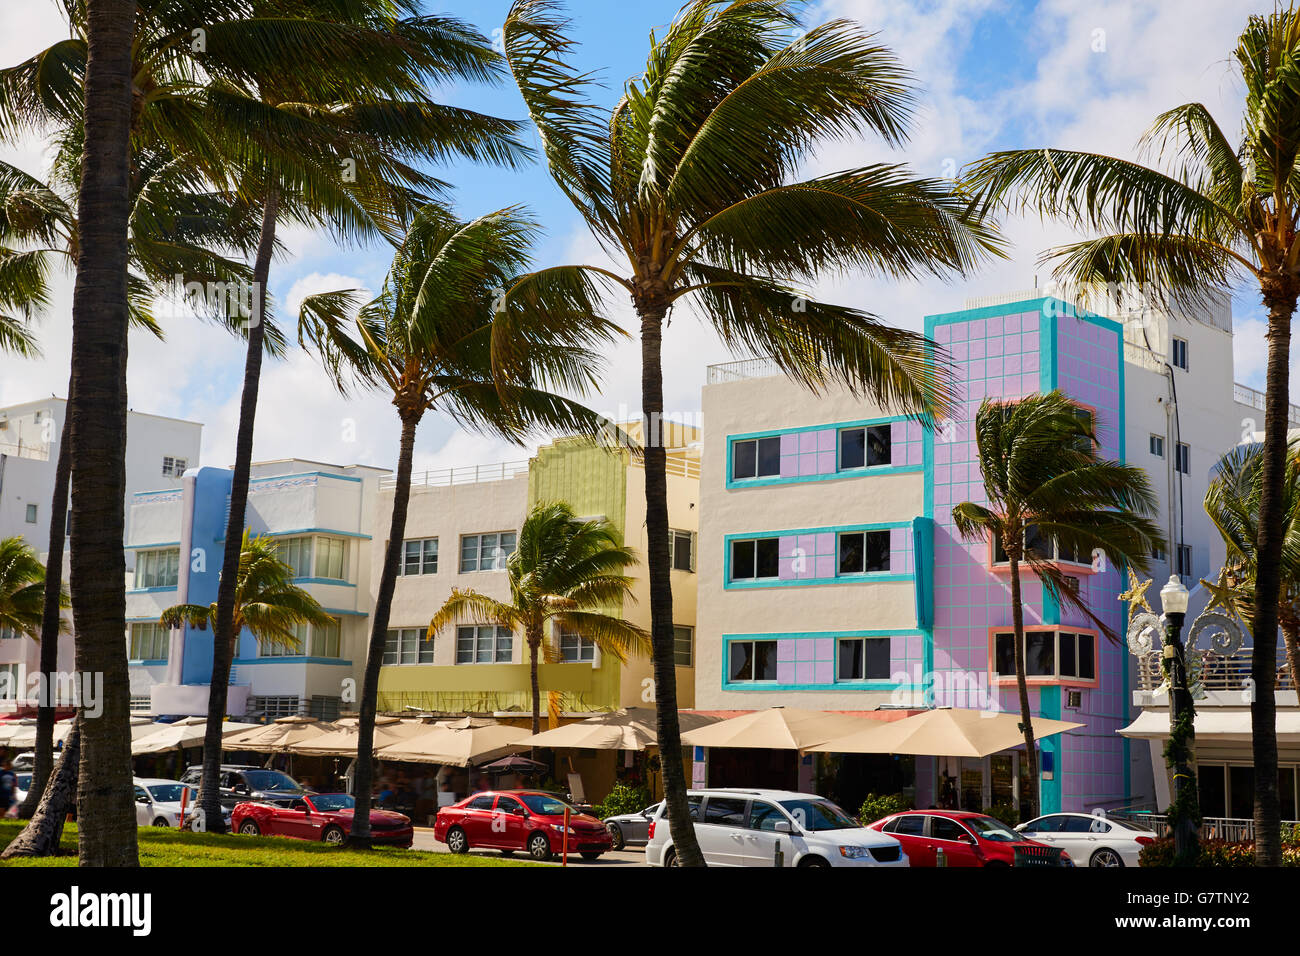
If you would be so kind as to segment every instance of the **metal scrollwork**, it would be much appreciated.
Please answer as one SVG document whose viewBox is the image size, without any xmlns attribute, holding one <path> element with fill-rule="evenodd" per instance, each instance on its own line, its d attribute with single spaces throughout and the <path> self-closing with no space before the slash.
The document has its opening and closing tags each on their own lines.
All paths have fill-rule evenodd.
<svg viewBox="0 0 1300 956">
<path fill-rule="evenodd" d="M 1207 611 L 1197 617 L 1187 632 L 1187 647 L 1196 648 L 1202 635 L 1208 636 L 1208 647 L 1204 649 L 1219 655 L 1226 656 L 1232 655 L 1241 647 L 1244 637 L 1244 630 L 1241 625 L 1226 614 Z"/>
<path fill-rule="evenodd" d="M 1131 618 L 1127 632 L 1127 642 L 1130 652 L 1135 655 L 1142 656 L 1152 651 L 1156 646 L 1156 642 L 1164 633 L 1164 623 L 1163 618 L 1151 612 L 1136 614 Z"/>
</svg>

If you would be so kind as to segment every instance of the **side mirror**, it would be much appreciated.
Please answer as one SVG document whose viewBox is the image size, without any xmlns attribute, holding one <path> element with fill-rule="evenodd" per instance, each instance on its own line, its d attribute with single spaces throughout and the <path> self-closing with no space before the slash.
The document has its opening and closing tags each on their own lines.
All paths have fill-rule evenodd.
<svg viewBox="0 0 1300 956">
<path fill-rule="evenodd" d="M 515 815 L 526 818 L 528 815 L 528 811 L 523 807 L 521 806 L 516 808 L 513 812 Z"/>
<path fill-rule="evenodd" d="M 142 804 L 148 805 L 151 802 L 149 797 L 145 794 L 141 794 L 136 796 L 136 802 Z"/>
<path fill-rule="evenodd" d="M 792 834 L 792 826 L 788 821 L 782 820 L 777 820 L 774 825 L 774 831 L 780 833 Z"/>
</svg>

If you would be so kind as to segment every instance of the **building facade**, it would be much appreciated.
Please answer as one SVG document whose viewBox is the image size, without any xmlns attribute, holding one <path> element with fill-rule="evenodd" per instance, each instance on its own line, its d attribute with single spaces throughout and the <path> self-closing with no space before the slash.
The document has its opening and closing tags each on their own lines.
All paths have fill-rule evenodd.
<svg viewBox="0 0 1300 956">
<path fill-rule="evenodd" d="M 955 414 L 930 430 L 840 391 L 814 397 L 761 363 L 737 363 L 711 368 L 702 408 L 708 424 L 701 489 L 698 708 L 747 711 L 777 705 L 863 713 L 937 706 L 1018 711 L 1010 637 L 1012 614 L 1007 569 L 985 542 L 963 542 L 952 523 L 952 508 L 963 501 L 986 504 L 972 427 L 981 400 L 1007 400 L 1059 388 L 1093 414 L 1102 456 L 1139 465 L 1150 473 L 1170 545 L 1152 555 L 1152 575 L 1163 582 L 1172 566 L 1191 582 L 1211 572 L 1212 529 L 1200 506 L 1212 462 L 1236 440 L 1250 409 L 1232 380 L 1231 316 L 1226 307 L 1171 319 L 1147 310 L 1106 318 L 1037 292 L 973 301 L 963 311 L 926 317 L 925 330 L 953 359 L 960 397 Z M 1139 662 L 1026 574 L 1022 583 L 1033 708 L 1041 716 L 1084 723 L 1083 729 L 1041 741 L 1041 805 L 1045 811 L 1108 808 L 1155 802 L 1163 764 L 1118 733 L 1132 718 Z M 1023 769 L 1015 750 L 981 759 L 917 758 L 907 784 L 919 806 L 950 801 L 975 810 L 1019 798 Z M 1057 556 L 1088 604 L 1118 635 L 1125 626 L 1121 571 L 1090 555 Z M 698 754 L 697 780 L 709 776 L 708 755 Z"/>
</svg>

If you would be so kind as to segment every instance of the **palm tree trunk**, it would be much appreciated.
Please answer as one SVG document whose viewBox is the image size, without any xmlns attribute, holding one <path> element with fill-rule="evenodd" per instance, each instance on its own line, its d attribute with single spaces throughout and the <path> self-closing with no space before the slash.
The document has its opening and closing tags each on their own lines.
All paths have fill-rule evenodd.
<svg viewBox="0 0 1300 956">
<path fill-rule="evenodd" d="M 359 709 L 357 752 L 353 791 L 355 806 L 349 844 L 361 848 L 369 848 L 371 844 L 370 814 L 373 773 L 373 746 L 379 678 L 397 573 L 401 557 L 409 503 L 414 440 L 422 411 L 402 412 L 400 449 L 389 534 L 378 592 L 375 601 Z"/>
<path fill-rule="evenodd" d="M 1255 799 L 1256 866 L 1281 866 L 1280 807 L 1277 770 L 1276 707 L 1275 695 L 1277 626 L 1284 513 L 1283 489 L 1285 478 L 1289 420 L 1289 354 L 1290 326 L 1300 288 L 1295 278 L 1267 280 L 1263 285 L 1263 300 L 1269 311 L 1268 338 L 1269 346 L 1258 540 L 1257 544 L 1256 615 L 1252 659 L 1253 698 L 1251 704 Z"/>
<path fill-rule="evenodd" d="M 82 719 L 77 717 L 65 741 L 60 758 L 40 799 L 37 809 L 25 828 L 0 855 L 0 859 L 22 856 L 47 856 L 56 853 L 59 847 L 64 824 L 78 787 Z"/>
<path fill-rule="evenodd" d="M 100 0 L 87 6 L 88 56 L 84 84 L 84 147 L 78 203 L 79 243 L 72 311 L 73 331 L 69 404 L 72 506 L 70 589 L 76 641 L 75 667 L 82 681 L 82 713 L 92 706 L 99 716 L 83 723 L 81 740 L 78 801 L 82 824 L 79 828 L 79 861 L 82 866 L 120 867 L 138 865 L 136 824 L 130 766 L 129 683 L 125 636 L 125 560 L 123 548 L 125 484 L 128 237 L 131 97 L 131 58 L 136 3 L 131 0 Z"/>
<path fill-rule="evenodd" d="M 1025 745 L 1025 757 L 1029 771 L 1029 789 L 1028 800 L 1022 793 L 1020 811 L 1022 820 L 1029 820 L 1037 816 L 1040 799 L 1039 767 L 1032 723 L 1032 712 L 1029 698 L 1024 657 L 1025 650 L 1023 612 L 1018 555 L 1009 553 L 1009 563 L 1013 618 L 1015 666 L 1022 728 Z"/>
<path fill-rule="evenodd" d="M 670 578 L 666 464 L 666 451 L 660 433 L 663 419 L 662 332 L 666 307 L 657 305 L 641 312 L 643 435 L 652 650 L 657 726 L 657 738 L 671 835 L 678 862 L 683 866 L 706 866 L 688 809 L 677 700 L 673 626 L 673 606 Z"/>
<path fill-rule="evenodd" d="M 529 650 L 530 662 L 531 703 L 532 713 L 532 734 L 536 735 L 540 733 L 540 689 L 538 669 L 538 655 L 542 635 L 530 632 L 527 636 Z"/>
<path fill-rule="evenodd" d="M 53 734 L 55 718 L 54 677 L 57 670 L 58 646 L 62 611 L 60 601 L 71 465 L 70 436 L 71 417 L 65 413 L 60 439 L 51 505 L 40 648 L 41 697 L 38 706 L 32 784 L 17 813 L 21 819 L 30 819 L 37 809 L 53 766 Z"/>
<path fill-rule="evenodd" d="M 226 715 L 230 670 L 239 634 L 233 633 L 236 590 L 246 511 L 265 329 L 266 289 L 274 244 L 279 193 L 272 188 L 265 199 L 260 238 L 253 271 L 254 313 L 249 320 L 246 360 L 231 489 L 213 640 L 213 657 L 199 799 L 203 827 L 210 832 L 225 833 L 219 793 L 219 779 L 222 748 L 222 722 Z"/>
</svg>

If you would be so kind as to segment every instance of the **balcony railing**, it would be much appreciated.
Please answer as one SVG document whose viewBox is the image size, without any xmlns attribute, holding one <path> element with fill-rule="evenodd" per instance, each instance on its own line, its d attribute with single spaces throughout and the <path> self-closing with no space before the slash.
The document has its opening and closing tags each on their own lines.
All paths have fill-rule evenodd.
<svg viewBox="0 0 1300 956">
<path fill-rule="evenodd" d="M 413 488 L 424 487 L 443 487 L 509 480 L 528 473 L 529 460 L 504 462 L 430 470 L 412 475 L 411 484 Z M 396 486 L 395 475 L 379 479 L 379 490 L 393 490 Z"/>
<path fill-rule="evenodd" d="M 1204 817 L 1199 833 L 1201 840 L 1224 840 L 1230 842 L 1245 842 L 1254 840 L 1254 819 L 1213 817 Z M 1160 837 L 1167 837 L 1171 835 L 1169 823 L 1166 814 L 1144 813 L 1111 812 L 1108 816 L 1141 824 L 1150 828 Z M 1297 825 L 1295 821 L 1283 821 L 1283 826 L 1293 827 Z"/>
<path fill-rule="evenodd" d="M 1209 654 L 1200 677 L 1206 691 L 1239 691 L 1251 685 L 1252 652 L 1250 648 L 1243 648 L 1231 656 Z M 1153 650 L 1138 659 L 1139 689 L 1146 691 L 1153 690 L 1164 682 L 1161 666 L 1161 651 Z M 1283 653 L 1279 651 L 1277 655 L 1277 690 L 1294 690 L 1291 673 Z"/>
<path fill-rule="evenodd" d="M 731 362 L 709 365 L 706 371 L 706 382 L 711 385 L 781 375 L 781 370 L 775 362 L 768 358 L 755 358 Z"/>
<path fill-rule="evenodd" d="M 1240 404 L 1246 405 L 1263 412 L 1265 408 L 1265 393 L 1240 383 L 1234 383 L 1234 401 Z M 1300 406 L 1290 403 L 1288 415 L 1291 425 L 1300 425 Z M 1261 419 L 1258 430 L 1263 431 L 1263 424 Z"/>
</svg>

